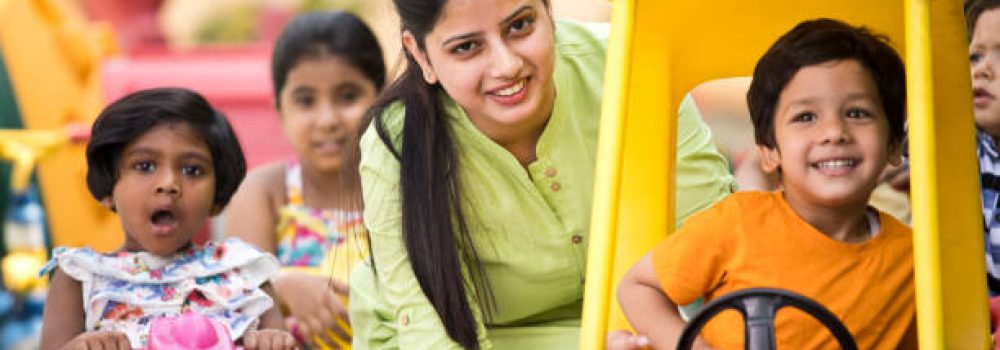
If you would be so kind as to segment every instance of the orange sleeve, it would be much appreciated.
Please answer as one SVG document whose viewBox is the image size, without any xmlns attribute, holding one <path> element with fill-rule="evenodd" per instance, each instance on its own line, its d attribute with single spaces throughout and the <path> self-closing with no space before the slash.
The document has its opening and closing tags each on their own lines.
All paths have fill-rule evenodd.
<svg viewBox="0 0 1000 350">
<path fill-rule="evenodd" d="M 653 267 L 662 290 L 678 305 L 686 305 L 704 296 L 722 284 L 727 275 L 729 263 L 734 255 L 735 242 L 740 225 L 739 206 L 735 198 L 731 196 L 712 207 L 692 216 L 679 230 L 655 246 L 651 252 Z"/>
</svg>

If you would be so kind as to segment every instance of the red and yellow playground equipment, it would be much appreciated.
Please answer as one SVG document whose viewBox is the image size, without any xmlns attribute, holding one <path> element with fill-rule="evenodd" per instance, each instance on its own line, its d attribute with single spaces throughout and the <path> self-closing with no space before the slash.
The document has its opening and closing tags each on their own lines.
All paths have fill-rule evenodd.
<svg viewBox="0 0 1000 350">
<path fill-rule="evenodd" d="M 864 25 L 889 36 L 907 64 L 909 137 L 919 340 L 922 349 L 987 349 L 990 345 L 981 220 L 965 25 L 961 0 L 850 0 L 830 1 L 614 0 L 604 95 L 585 293 L 581 349 L 602 349 L 607 330 L 628 328 L 615 300 L 615 281 L 660 239 L 674 230 L 673 194 L 676 122 L 673 117 L 684 94 L 700 83 L 716 79 L 751 75 L 755 62 L 780 35 L 802 20 L 823 17 L 837 18 L 855 25 Z"/>
</svg>

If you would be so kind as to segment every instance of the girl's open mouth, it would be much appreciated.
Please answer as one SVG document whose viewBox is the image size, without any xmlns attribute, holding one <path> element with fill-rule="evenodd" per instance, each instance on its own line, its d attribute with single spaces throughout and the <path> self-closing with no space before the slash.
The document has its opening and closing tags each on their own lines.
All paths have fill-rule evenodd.
<svg viewBox="0 0 1000 350">
<path fill-rule="evenodd" d="M 157 235 L 165 235 L 170 233 L 175 230 L 178 224 L 178 221 L 175 215 L 170 210 L 164 209 L 160 209 L 154 211 L 150 218 L 152 225 L 153 233 Z"/>
</svg>

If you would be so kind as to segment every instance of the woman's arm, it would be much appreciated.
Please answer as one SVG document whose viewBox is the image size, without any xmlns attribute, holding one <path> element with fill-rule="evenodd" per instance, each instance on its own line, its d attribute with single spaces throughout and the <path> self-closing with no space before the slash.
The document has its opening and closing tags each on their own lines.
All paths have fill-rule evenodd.
<svg viewBox="0 0 1000 350">
<path fill-rule="evenodd" d="M 278 220 L 277 206 L 284 183 L 284 163 L 272 163 L 251 171 L 235 193 L 225 212 L 225 236 L 237 237 L 267 252 L 274 253 L 276 248 L 275 228 Z"/>
<path fill-rule="evenodd" d="M 683 100 L 678 110 L 676 176 L 676 222 L 678 227 L 691 215 L 710 206 L 717 201 L 729 195 L 735 187 L 726 159 L 717 150 L 710 129 L 704 122 L 692 98 L 688 95 Z"/>
<path fill-rule="evenodd" d="M 81 286 L 80 282 L 72 279 L 60 269 L 56 268 L 51 279 L 48 293 L 43 314 L 43 322 L 41 334 L 40 350 L 54 350 L 62 348 L 77 336 L 85 331 L 83 304 Z"/>
</svg>

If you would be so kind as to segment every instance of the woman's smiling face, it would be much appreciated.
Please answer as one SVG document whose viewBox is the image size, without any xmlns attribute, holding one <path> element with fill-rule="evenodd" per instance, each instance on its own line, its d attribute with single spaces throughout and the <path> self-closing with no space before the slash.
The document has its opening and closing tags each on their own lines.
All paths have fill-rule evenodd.
<svg viewBox="0 0 1000 350">
<path fill-rule="evenodd" d="M 547 120 L 553 105 L 555 90 L 552 78 L 554 63 L 554 25 L 547 6 L 542 0 L 450 0 L 444 6 L 438 20 L 431 31 L 425 36 L 422 49 L 410 32 L 403 32 L 404 47 L 416 58 L 428 83 L 440 83 L 442 87 L 466 112 L 474 124 L 487 135 L 499 143 L 541 128 Z"/>
</svg>

